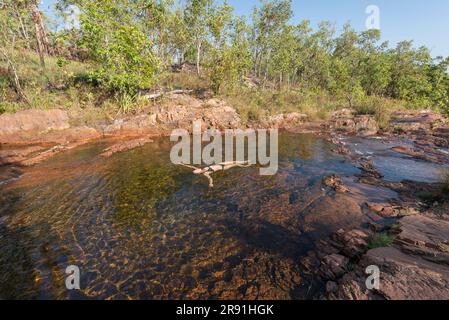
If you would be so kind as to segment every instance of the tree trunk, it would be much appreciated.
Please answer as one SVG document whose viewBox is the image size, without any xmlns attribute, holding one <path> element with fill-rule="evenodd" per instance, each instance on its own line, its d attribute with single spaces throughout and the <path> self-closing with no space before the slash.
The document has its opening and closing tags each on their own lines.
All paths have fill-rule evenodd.
<svg viewBox="0 0 449 320">
<path fill-rule="evenodd" d="M 29 101 L 22 89 L 17 72 L 17 71 L 13 62 L 7 53 L 3 48 L 0 48 L 0 52 L 6 61 L 8 65 L 8 69 L 10 73 L 10 76 L 12 79 L 14 87 L 21 100 L 25 101 L 28 105 Z"/>
<path fill-rule="evenodd" d="M 200 65 L 201 49 L 202 44 L 200 43 L 202 42 L 198 42 L 197 45 L 197 55 L 196 59 L 197 73 L 199 77 L 201 73 Z"/>
<path fill-rule="evenodd" d="M 45 55 L 49 53 L 49 45 L 41 13 L 38 7 L 38 4 L 35 0 L 31 5 L 31 9 L 35 26 L 35 30 L 37 43 L 38 51 L 40 58 L 41 66 L 45 69 Z"/>
<path fill-rule="evenodd" d="M 27 48 L 30 49 L 30 43 L 29 38 L 28 31 L 24 23 L 21 15 L 17 7 L 14 4 L 13 8 L 18 20 L 20 25 L 20 29 L 23 37 L 26 43 Z"/>
</svg>

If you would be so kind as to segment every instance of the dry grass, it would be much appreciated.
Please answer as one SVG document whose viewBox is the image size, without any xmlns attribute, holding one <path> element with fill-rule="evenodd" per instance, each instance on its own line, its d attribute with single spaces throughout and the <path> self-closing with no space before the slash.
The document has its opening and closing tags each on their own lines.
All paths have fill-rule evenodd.
<svg viewBox="0 0 449 320">
<path fill-rule="evenodd" d="M 392 112 L 397 110 L 401 110 L 405 109 L 404 103 L 381 97 L 371 96 L 373 97 L 364 97 L 356 103 L 354 107 L 357 113 L 361 115 L 373 115 L 378 123 L 381 129 L 384 129 L 388 127 L 391 117 Z"/>
<path fill-rule="evenodd" d="M 307 114 L 311 120 L 327 119 L 331 113 L 333 111 L 340 107 L 339 101 L 333 101 L 332 98 L 323 92 L 310 92 L 296 90 L 286 91 L 282 91 L 267 89 L 253 89 L 242 87 L 231 91 L 224 92 L 221 96 L 225 100 L 238 111 L 244 121 L 251 120 L 257 120 L 263 116 L 284 113 L 295 112 Z"/>
<path fill-rule="evenodd" d="M 33 52 L 24 51 L 12 53 L 25 92 L 30 101 L 29 105 L 19 101 L 9 82 L 7 70 L 0 68 L 0 114 L 6 112 L 15 112 L 22 109 L 29 108 L 47 109 L 54 108 L 62 108 L 85 114 L 88 123 L 97 118 L 112 117 L 113 111 L 126 113 L 138 111 L 142 104 L 134 97 L 115 97 L 111 92 L 106 92 L 86 81 L 86 75 L 93 67 L 89 65 L 73 61 L 67 61 L 53 57 L 47 57 L 45 71 L 41 68 L 38 55 Z M 288 90 L 279 90 L 271 88 L 249 88 L 243 85 L 239 85 L 231 87 L 223 87 L 222 93 L 219 97 L 225 100 L 238 111 L 244 121 L 257 120 L 264 116 L 292 112 L 304 113 L 312 120 L 328 119 L 332 112 L 343 107 L 348 107 L 348 102 L 331 95 L 324 90 L 295 87 Z M 181 72 L 168 72 L 162 75 L 154 89 L 174 90 L 178 89 L 207 90 L 211 84 L 207 76 L 199 77 L 192 71 L 183 71 Z M 363 97 L 353 105 L 359 114 L 370 114 L 375 116 L 381 128 L 385 128 L 389 122 L 391 112 L 398 109 L 404 109 L 404 105 L 400 102 L 378 97 Z"/>
<path fill-rule="evenodd" d="M 77 107 L 85 101 L 90 99 L 94 101 L 96 97 L 89 97 L 86 93 L 93 90 L 74 86 L 75 77 L 86 73 L 89 68 L 89 65 L 74 61 L 69 61 L 54 57 L 45 57 L 46 64 L 44 69 L 41 67 L 39 58 L 37 54 L 33 52 L 23 50 L 10 53 L 16 67 L 22 87 L 29 101 L 29 104 L 19 100 L 10 83 L 9 77 L 8 73 L 0 72 L 0 113 L 9 112 L 15 112 L 22 109 L 34 108 L 38 109 L 61 108 L 68 108 Z M 82 99 L 79 97 L 85 95 Z"/>
<path fill-rule="evenodd" d="M 209 84 L 209 80 L 205 77 L 199 77 L 195 74 L 191 72 L 181 72 L 177 73 L 168 73 L 162 76 L 160 81 L 158 82 L 157 86 L 165 89 L 172 90 L 184 89 L 197 90 L 201 89 L 208 88 Z"/>
</svg>

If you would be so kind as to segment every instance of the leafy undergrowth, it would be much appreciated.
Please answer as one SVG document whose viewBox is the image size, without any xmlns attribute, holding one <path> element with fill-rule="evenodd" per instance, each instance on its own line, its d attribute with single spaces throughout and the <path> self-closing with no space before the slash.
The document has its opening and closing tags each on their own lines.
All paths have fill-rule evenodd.
<svg viewBox="0 0 449 320">
<path fill-rule="evenodd" d="M 362 115 L 373 115 L 382 130 L 388 127 L 391 118 L 391 114 L 393 111 L 406 109 L 404 102 L 399 101 L 386 98 L 382 97 L 371 96 L 369 97 L 362 97 L 358 103 L 354 107 L 357 114 Z"/>
<path fill-rule="evenodd" d="M 80 124 L 88 124 L 111 119 L 118 113 L 138 112 L 148 103 L 139 99 L 139 95 L 117 95 L 102 88 L 92 79 L 88 75 L 94 66 L 89 64 L 55 57 L 46 57 L 46 66 L 44 71 L 40 65 L 39 56 L 33 52 L 23 50 L 15 52 L 13 56 L 24 91 L 29 100 L 29 104 L 19 101 L 15 92 L 9 82 L 7 70 L 0 70 L 0 114 L 7 112 L 12 113 L 23 109 L 34 108 L 41 109 L 62 108 L 78 114 Z M 251 87 L 241 83 L 237 85 L 223 87 L 218 97 L 224 99 L 228 104 L 236 109 L 244 122 L 259 120 L 263 117 L 281 113 L 296 112 L 305 114 L 312 120 L 328 120 L 333 112 L 339 109 L 349 107 L 347 100 L 337 97 L 322 89 L 315 88 L 292 86 L 288 88 L 276 88 L 272 85 Z M 177 72 L 166 72 L 162 75 L 152 89 L 157 90 L 191 89 L 197 91 L 210 91 L 210 80 L 207 75 L 199 77 L 194 70 Z M 374 115 L 381 128 L 387 127 L 390 118 L 391 111 L 404 108 L 403 103 L 390 99 L 372 96 L 363 96 L 352 102 L 357 114 L 363 114 Z"/>
<path fill-rule="evenodd" d="M 369 250 L 378 248 L 389 247 L 389 246 L 393 245 L 394 241 L 395 241 L 395 237 L 387 234 L 385 233 L 377 233 L 370 238 L 368 244 L 368 248 Z"/>
</svg>

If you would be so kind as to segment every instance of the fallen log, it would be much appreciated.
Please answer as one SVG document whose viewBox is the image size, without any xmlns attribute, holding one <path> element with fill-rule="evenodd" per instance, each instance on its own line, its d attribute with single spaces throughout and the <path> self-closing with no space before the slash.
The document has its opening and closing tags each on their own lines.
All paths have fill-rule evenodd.
<svg viewBox="0 0 449 320">
<path fill-rule="evenodd" d="M 150 100 L 154 100 L 166 95 L 181 94 L 190 94 L 194 92 L 193 90 L 174 90 L 172 91 L 168 91 L 158 92 L 151 94 L 146 94 L 141 96 L 145 98 L 146 98 Z"/>
</svg>

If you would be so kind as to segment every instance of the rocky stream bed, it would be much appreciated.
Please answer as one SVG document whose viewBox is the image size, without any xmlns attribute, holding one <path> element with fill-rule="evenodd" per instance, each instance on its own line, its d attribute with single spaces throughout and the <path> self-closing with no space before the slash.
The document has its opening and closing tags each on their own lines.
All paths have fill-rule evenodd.
<svg viewBox="0 0 449 320">
<path fill-rule="evenodd" d="M 449 202 L 439 183 L 449 167 L 449 127 L 446 119 L 431 111 L 394 113 L 389 128 L 381 131 L 372 116 L 357 116 L 350 110 L 337 111 L 329 121 L 310 122 L 305 115 L 295 113 L 272 116 L 244 125 L 236 111 L 219 99 L 202 100 L 183 94 L 175 94 L 169 107 L 152 106 L 140 113 L 93 126 L 72 126 L 70 113 L 60 110 L 27 110 L 0 118 L 0 298 L 210 299 L 449 299 Z M 205 182 L 188 171 L 167 164 L 170 145 L 166 136 L 174 128 L 190 128 L 193 120 L 201 120 L 204 128 L 282 128 L 280 147 L 280 171 L 274 178 L 261 178 L 255 169 L 242 169 L 218 175 L 216 188 L 210 190 Z M 74 295 L 63 288 L 64 266 L 70 263 L 79 264 L 85 272 L 84 289 Z M 378 290 L 366 289 L 366 266 L 377 265 L 382 273 Z M 373 241 L 380 234 L 392 239 L 387 246 L 373 246 Z"/>
</svg>

